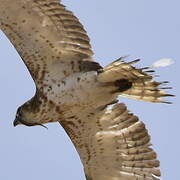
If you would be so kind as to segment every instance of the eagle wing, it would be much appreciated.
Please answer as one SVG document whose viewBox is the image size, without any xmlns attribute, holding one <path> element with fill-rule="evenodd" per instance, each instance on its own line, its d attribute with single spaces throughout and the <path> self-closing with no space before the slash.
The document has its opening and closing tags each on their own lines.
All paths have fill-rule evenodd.
<svg viewBox="0 0 180 180">
<path fill-rule="evenodd" d="M 0 3 L 0 9 L 3 9 L 0 13 L 0 27 L 13 44 L 29 70 L 37 86 L 41 87 L 42 81 L 61 80 L 65 77 L 74 72 L 81 71 L 83 66 L 81 66 L 82 61 L 91 61 L 93 53 L 89 41 L 87 34 L 79 20 L 75 17 L 71 11 L 66 10 L 64 5 L 60 4 L 59 0 L 21 0 L 15 1 L 7 0 Z"/>
<path fill-rule="evenodd" d="M 91 117 L 94 119 L 88 119 L 90 116 L 86 117 L 86 123 L 81 127 L 79 123 L 79 127 L 72 126 L 72 123 L 67 124 L 64 126 L 76 147 L 84 166 L 87 180 L 159 180 L 160 178 L 159 162 L 156 155 L 155 151 L 151 148 L 150 137 L 147 131 L 143 122 L 139 121 L 138 117 L 129 112 L 124 104 L 115 104 L 110 108 L 108 107 L 98 112 L 96 112 L 94 116 Z M 84 119 L 87 113 L 83 118 L 81 113 L 81 120 L 78 120 L 79 122 Z M 74 136 L 74 134 L 79 134 L 80 139 Z"/>
</svg>

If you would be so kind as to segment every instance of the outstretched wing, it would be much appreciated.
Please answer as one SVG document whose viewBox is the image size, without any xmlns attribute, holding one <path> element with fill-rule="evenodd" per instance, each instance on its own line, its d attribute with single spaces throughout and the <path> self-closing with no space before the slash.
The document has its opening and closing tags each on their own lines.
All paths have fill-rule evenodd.
<svg viewBox="0 0 180 180">
<path fill-rule="evenodd" d="M 66 10 L 64 5 L 60 4 L 59 0 L 18 0 L 14 1 L 10 0 L 7 0 L 0 3 L 0 27 L 10 40 L 27 66 L 37 85 L 41 84 L 44 79 L 49 81 L 54 80 L 61 80 L 65 77 L 73 72 L 81 70 L 81 61 L 86 60 L 91 61 L 93 53 L 89 41 L 89 39 L 83 27 L 77 18 L 73 14 L 71 11 Z"/>
<path fill-rule="evenodd" d="M 87 180 L 159 180 L 160 178 L 159 162 L 154 151 L 151 147 L 150 138 L 143 122 L 139 121 L 138 117 L 135 116 L 129 112 L 124 104 L 116 104 L 110 109 L 107 108 L 94 115 L 94 119 L 86 121 L 88 125 L 87 126 L 85 131 L 82 131 L 82 137 L 79 142 L 73 135 L 72 130 L 68 132 L 71 138 L 72 137 L 74 143 L 79 153 L 85 169 Z M 76 126 L 76 130 L 80 131 L 80 128 Z"/>
</svg>

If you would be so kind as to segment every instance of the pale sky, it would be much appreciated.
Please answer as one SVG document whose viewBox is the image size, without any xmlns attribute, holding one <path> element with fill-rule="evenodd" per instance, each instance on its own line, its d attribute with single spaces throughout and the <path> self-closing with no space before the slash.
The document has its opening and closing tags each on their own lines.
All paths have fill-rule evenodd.
<svg viewBox="0 0 180 180">
<path fill-rule="evenodd" d="M 103 65 L 107 64 L 121 56 L 130 55 L 129 59 L 141 58 L 142 60 L 138 66 L 146 66 L 161 58 L 173 58 L 176 63 L 168 67 L 157 69 L 157 74 L 161 74 L 158 80 L 168 80 L 173 88 L 170 92 L 177 97 L 169 99 L 174 103 L 172 105 L 147 103 L 121 98 L 120 100 L 127 103 L 129 109 L 141 119 L 146 125 L 152 138 L 153 147 L 158 154 L 158 158 L 161 162 L 162 180 L 176 180 L 180 179 L 179 166 L 180 168 L 180 144 L 179 140 L 180 136 L 180 120 L 178 112 L 180 105 L 180 84 L 179 80 L 180 70 L 180 9 L 180 0 L 116 0 L 112 1 L 106 0 L 75 0 L 63 0 L 64 4 L 77 15 L 85 27 L 91 39 L 91 43 L 95 54 L 94 59 Z M 41 127 L 31 127 L 19 126 L 14 128 L 12 124 L 15 117 L 16 109 L 34 95 L 35 91 L 35 86 L 25 66 L 16 51 L 1 31 L 0 33 L 0 81 L 1 85 L 0 92 L 0 180 L 7 180 L 68 180 L 72 179 L 77 180 L 85 180 L 81 163 L 75 150 L 68 137 L 58 123 L 48 124 L 48 130 Z"/>
</svg>

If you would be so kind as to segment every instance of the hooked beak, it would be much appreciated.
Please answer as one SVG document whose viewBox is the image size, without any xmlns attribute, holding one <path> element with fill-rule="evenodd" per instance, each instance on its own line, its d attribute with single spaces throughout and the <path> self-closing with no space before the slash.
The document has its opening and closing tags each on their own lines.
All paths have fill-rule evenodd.
<svg viewBox="0 0 180 180">
<path fill-rule="evenodd" d="M 14 128 L 15 127 L 20 124 L 21 124 L 17 117 L 16 118 L 13 123 Z"/>
</svg>

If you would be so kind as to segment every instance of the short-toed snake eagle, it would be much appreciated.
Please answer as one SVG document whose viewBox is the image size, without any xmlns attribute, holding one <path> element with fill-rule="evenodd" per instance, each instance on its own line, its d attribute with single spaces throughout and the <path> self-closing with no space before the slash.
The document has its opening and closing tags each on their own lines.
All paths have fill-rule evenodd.
<svg viewBox="0 0 180 180">
<path fill-rule="evenodd" d="M 41 125 L 51 122 L 59 122 L 70 137 L 76 148 L 83 164 L 87 180 L 158 180 L 160 177 L 159 162 L 154 151 L 150 146 L 150 138 L 143 122 L 139 121 L 138 117 L 129 112 L 124 104 L 118 102 L 117 97 L 122 96 L 134 99 L 152 102 L 165 102 L 162 97 L 171 95 L 164 92 L 162 85 L 167 82 L 157 82 L 153 80 L 152 71 L 147 67 L 139 69 L 132 66 L 139 61 L 138 59 L 130 62 L 125 62 L 123 57 L 103 68 L 97 62 L 93 61 L 93 54 L 87 34 L 79 20 L 57 0 L 3 0 L 0 4 L 0 27 L 15 47 L 27 67 L 33 78 L 37 88 L 35 96 L 18 109 L 14 125 L 23 124 L 28 126 Z"/>
</svg>

